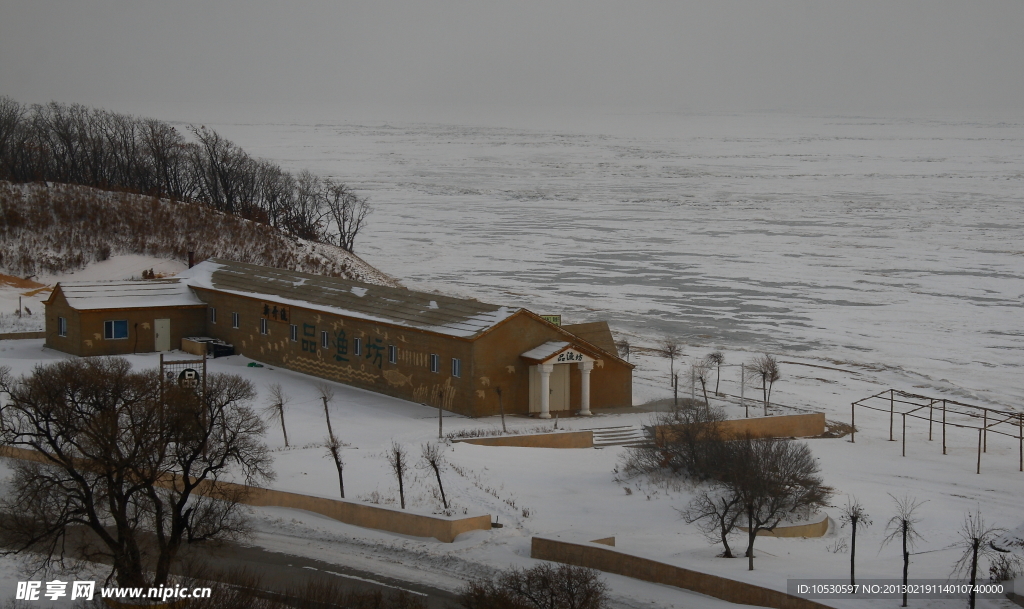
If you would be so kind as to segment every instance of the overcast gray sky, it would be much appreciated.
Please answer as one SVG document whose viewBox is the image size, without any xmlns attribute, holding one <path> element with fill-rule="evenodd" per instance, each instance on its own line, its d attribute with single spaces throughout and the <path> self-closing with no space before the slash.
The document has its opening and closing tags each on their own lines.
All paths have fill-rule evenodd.
<svg viewBox="0 0 1024 609">
<path fill-rule="evenodd" d="M 789 2 L 712 0 L 660 2 L 512 0 L 502 2 L 340 1 L 193 0 L 0 0 L 0 92 L 23 102 L 79 102 L 124 111 L 163 114 L 177 110 L 190 115 L 202 108 L 328 108 L 341 112 L 388 109 L 411 117 L 450 109 L 537 112 L 578 108 L 623 111 L 723 111 L 768 110 L 857 113 L 982 112 L 1024 109 L 1024 1 L 997 2 L 903 1 Z"/>
</svg>

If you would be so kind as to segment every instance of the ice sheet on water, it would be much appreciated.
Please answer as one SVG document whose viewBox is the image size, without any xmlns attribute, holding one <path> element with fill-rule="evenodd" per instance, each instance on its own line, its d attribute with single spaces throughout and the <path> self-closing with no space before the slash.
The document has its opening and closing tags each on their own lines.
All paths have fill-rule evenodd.
<svg viewBox="0 0 1024 609">
<path fill-rule="evenodd" d="M 1024 124 L 1013 122 L 780 116 L 660 116 L 643 118 L 611 116 L 606 124 L 577 132 L 424 124 L 370 124 L 216 125 L 217 129 L 255 153 L 293 166 L 344 177 L 370 197 L 377 210 L 356 247 L 368 260 L 416 289 L 437 289 L 564 315 L 569 320 L 611 319 L 615 327 L 651 337 L 670 333 L 692 343 L 802 352 L 816 357 L 876 363 L 917 372 L 915 379 L 1004 404 L 1020 403 L 1024 393 L 1019 383 L 1024 339 L 1018 332 L 1024 296 L 1024 208 L 1019 197 L 1024 163 Z"/>
</svg>

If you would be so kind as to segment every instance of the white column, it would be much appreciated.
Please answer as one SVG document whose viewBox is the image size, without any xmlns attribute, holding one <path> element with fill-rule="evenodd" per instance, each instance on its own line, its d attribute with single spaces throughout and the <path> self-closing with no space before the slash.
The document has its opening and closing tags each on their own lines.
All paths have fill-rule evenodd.
<svg viewBox="0 0 1024 609">
<path fill-rule="evenodd" d="M 580 415 L 587 416 L 591 416 L 590 405 L 590 373 L 594 365 L 592 361 L 583 361 L 578 364 L 581 374 L 581 406 Z"/>
<path fill-rule="evenodd" d="M 540 373 L 540 397 L 541 401 L 540 405 L 541 411 L 538 418 L 547 419 L 551 418 L 550 411 L 550 376 L 553 370 L 554 364 L 539 364 L 538 369 Z"/>
</svg>

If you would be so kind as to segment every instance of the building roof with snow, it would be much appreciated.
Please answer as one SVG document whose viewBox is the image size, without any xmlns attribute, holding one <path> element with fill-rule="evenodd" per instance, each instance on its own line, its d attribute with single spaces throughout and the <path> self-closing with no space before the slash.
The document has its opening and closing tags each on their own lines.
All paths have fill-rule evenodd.
<svg viewBox="0 0 1024 609">
<path fill-rule="evenodd" d="M 58 284 L 59 290 L 72 308 L 81 311 L 167 307 L 206 306 L 184 282 L 176 278 L 171 279 L 108 281 L 78 282 L 62 282 Z"/>
<path fill-rule="evenodd" d="M 227 260 L 210 259 L 178 275 L 182 281 L 192 287 L 253 298 L 284 305 L 304 308 L 327 313 L 403 326 L 455 337 L 472 338 L 514 315 L 520 309 L 410 290 L 363 283 L 340 278 L 278 269 Z"/>
</svg>

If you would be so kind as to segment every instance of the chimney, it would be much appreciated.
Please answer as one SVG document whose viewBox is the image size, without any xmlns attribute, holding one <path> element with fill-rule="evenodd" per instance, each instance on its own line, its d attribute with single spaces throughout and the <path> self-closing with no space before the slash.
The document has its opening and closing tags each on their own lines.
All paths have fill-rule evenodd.
<svg viewBox="0 0 1024 609">
<path fill-rule="evenodd" d="M 194 251 L 188 251 L 188 268 L 192 268 L 194 265 Z"/>
</svg>

